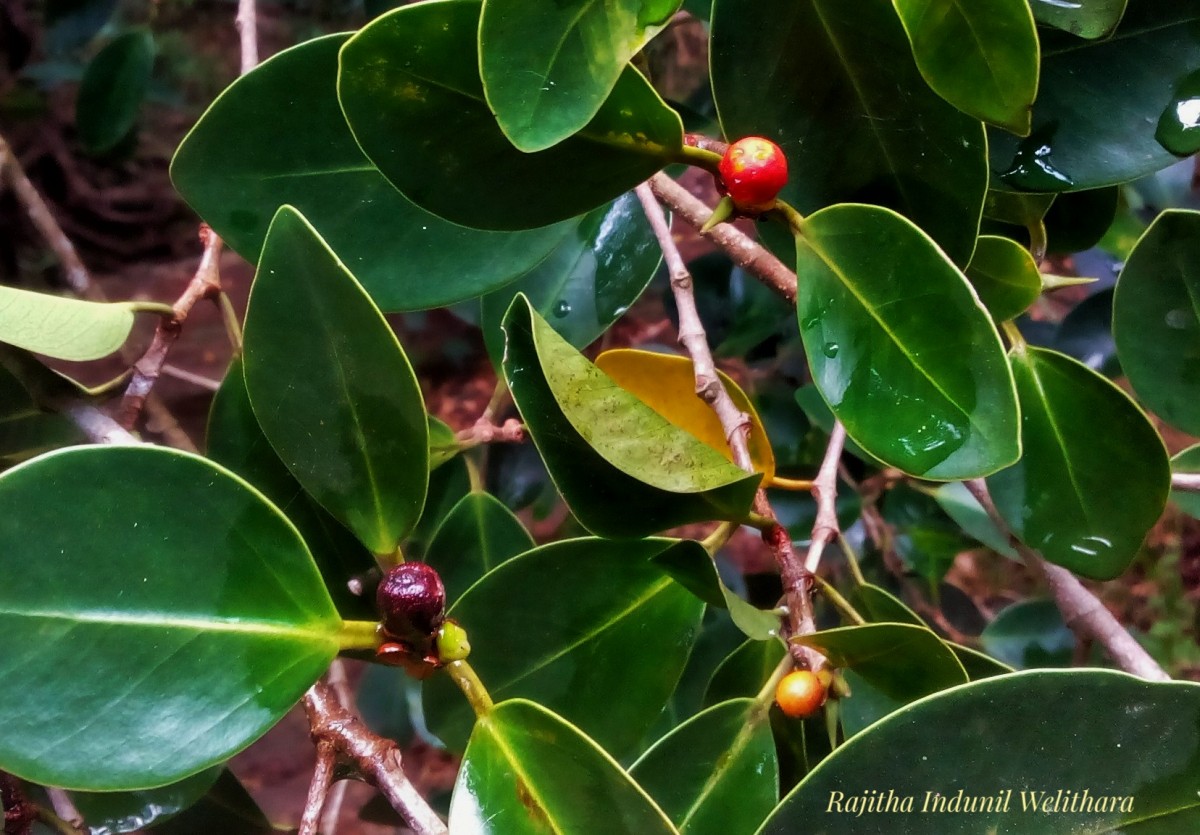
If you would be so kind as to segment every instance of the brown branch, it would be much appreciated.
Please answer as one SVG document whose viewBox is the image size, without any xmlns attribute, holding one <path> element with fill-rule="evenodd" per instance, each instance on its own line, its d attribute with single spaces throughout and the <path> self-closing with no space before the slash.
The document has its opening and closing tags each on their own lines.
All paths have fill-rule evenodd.
<svg viewBox="0 0 1200 835">
<path fill-rule="evenodd" d="M 817 475 L 813 481 L 812 493 L 817 503 L 817 511 L 812 533 L 812 539 L 805 560 L 805 569 L 810 573 L 816 573 L 824 548 L 841 533 L 836 508 L 838 470 L 846 436 L 845 428 L 840 421 L 836 421 L 830 436 L 824 458 Z"/>
<path fill-rule="evenodd" d="M 202 299 L 215 299 L 221 290 L 219 270 L 219 259 L 223 244 L 220 238 L 207 225 L 201 224 L 200 235 L 204 248 L 200 262 L 193 277 L 178 300 L 172 306 L 173 314 L 160 320 L 150 347 L 134 365 L 133 374 L 127 387 L 119 409 L 119 422 L 125 429 L 132 429 L 141 413 L 145 403 L 160 375 L 170 349 L 179 338 L 183 325 L 194 306 Z"/>
<path fill-rule="evenodd" d="M 298 831 L 298 835 L 318 835 L 321 816 L 332 782 L 337 761 L 337 752 L 332 742 L 326 739 L 317 741 L 317 760 Z"/>
<path fill-rule="evenodd" d="M 455 438 L 461 448 L 469 448 L 483 444 L 492 443 L 522 443 L 525 439 L 525 429 L 523 424 L 515 418 L 509 418 L 502 424 L 495 424 L 487 416 L 479 418 L 473 426 L 456 433 Z"/>
<path fill-rule="evenodd" d="M 722 223 L 717 225 L 703 235 L 727 253 L 736 264 L 757 277 L 791 304 L 795 304 L 797 291 L 797 276 L 773 254 L 731 224 Z M 682 186 L 663 173 L 658 173 L 649 182 L 654 194 L 666 205 L 696 229 L 700 229 L 712 214 L 712 210 Z"/>
<path fill-rule="evenodd" d="M 64 269 L 64 275 L 68 285 L 78 295 L 89 297 L 93 286 L 88 272 L 75 248 L 55 219 L 48 205 L 29 179 L 8 143 L 0 135 L 0 178 L 5 178 L 33 224 Z"/>
<path fill-rule="evenodd" d="M 29 835 L 33 823 L 38 817 L 37 809 L 28 799 L 19 780 L 6 772 L 0 771 L 0 805 L 3 809 L 4 827 L 4 835 Z"/>
<path fill-rule="evenodd" d="M 1200 492 L 1200 473 L 1173 473 L 1171 479 L 1171 488 L 1183 492 Z"/>
<path fill-rule="evenodd" d="M 70 419 L 92 443 L 118 445 L 135 445 L 143 443 L 107 415 L 91 405 L 81 401 L 75 400 L 51 404 L 58 411 Z"/>
<path fill-rule="evenodd" d="M 47 787 L 46 792 L 57 817 L 77 831 L 86 831 L 83 817 L 69 795 L 63 788 Z"/>
<path fill-rule="evenodd" d="M 241 59 L 240 66 L 240 73 L 244 75 L 259 64 L 257 37 L 257 29 L 255 0 L 239 0 L 235 23 L 237 29 L 239 33 Z"/>
<path fill-rule="evenodd" d="M 663 252 L 670 274 L 670 284 L 675 298 L 679 319 L 679 341 L 692 359 L 696 393 L 718 416 L 737 465 L 748 472 L 755 472 L 748 446 L 750 419 L 733 402 L 716 372 L 715 365 L 695 300 L 692 280 L 656 199 L 651 180 L 637 187 L 636 192 Z M 755 494 L 754 511 L 767 520 L 762 536 L 779 566 L 788 604 L 788 615 L 785 631 L 788 635 L 805 634 L 815 631 L 811 600 L 812 579 L 793 549 L 790 534 L 779 523 L 761 487 Z M 790 648 L 796 663 L 816 670 L 825 663 L 823 657 L 813 649 L 792 643 Z"/>
<path fill-rule="evenodd" d="M 1034 572 L 1044 577 L 1067 626 L 1083 640 L 1094 640 L 1100 644 L 1120 669 L 1149 680 L 1170 680 L 1169 676 L 1120 623 L 1092 592 L 1087 589 L 1070 571 L 1046 561 L 1041 555 L 1018 540 L 999 513 L 982 479 L 963 482 L 995 524 Z"/>
<path fill-rule="evenodd" d="M 379 789 L 412 830 L 419 835 L 449 835 L 446 826 L 408 779 L 403 770 L 400 751 L 394 742 L 373 733 L 342 704 L 328 685 L 318 682 L 304 696 L 303 702 L 313 738 L 318 742 L 328 741 L 339 754 L 351 760 L 369 781 Z"/>
</svg>

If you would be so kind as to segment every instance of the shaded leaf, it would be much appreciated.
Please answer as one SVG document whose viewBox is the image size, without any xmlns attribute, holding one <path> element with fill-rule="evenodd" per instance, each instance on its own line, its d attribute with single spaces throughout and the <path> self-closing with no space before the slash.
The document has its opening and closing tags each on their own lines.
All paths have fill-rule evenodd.
<svg viewBox="0 0 1200 835">
<path fill-rule="evenodd" d="M 1017 602 L 1003 609 L 984 630 L 980 637 L 983 647 L 989 654 L 1018 669 L 1033 667 L 1066 667 L 1071 665 L 1076 643 L 1075 635 L 1065 624 L 1058 606 L 1051 600 L 1030 599 Z"/>
<path fill-rule="evenodd" d="M 248 305 L 245 328 L 245 379 L 254 413 L 266 437 L 300 484 L 377 555 L 391 553 L 416 523 L 426 496 L 429 452 L 427 420 L 418 383 L 406 357 L 390 327 L 360 285 L 297 210 L 283 206 L 272 223 Z"/>
<path fill-rule="evenodd" d="M 1183 450 L 1173 457 L 1170 463 L 1173 472 L 1182 473 L 1200 473 L 1200 444 L 1196 444 Z M 1170 497 L 1185 513 L 1195 518 L 1200 518 L 1200 493 L 1178 490 L 1172 490 Z"/>
<path fill-rule="evenodd" d="M 958 524 L 965 533 L 1000 554 L 1013 559 L 1018 559 L 1018 554 L 1009 541 L 1008 535 L 1000 530 L 975 498 L 962 483 L 956 482 L 939 486 L 930 494 L 946 514 Z"/>
<path fill-rule="evenodd" d="M 748 640 L 727 656 L 714 671 L 706 689 L 703 702 L 704 707 L 710 707 L 730 699 L 749 698 L 758 694 L 785 656 L 788 648 L 780 641 L 764 641 Z"/>
<path fill-rule="evenodd" d="M 232 84 L 213 103 L 181 144 L 171 164 L 171 180 L 186 201 L 237 251 L 252 262 L 258 259 L 270 222 L 281 204 L 298 208 L 351 269 L 381 310 L 392 311 L 436 307 L 486 293 L 516 278 L 544 259 L 571 229 L 572 222 L 514 233 L 485 232 L 454 225 L 415 206 L 395 189 L 363 155 L 343 117 L 336 90 L 338 52 L 349 36 L 342 33 L 312 40 L 273 56 Z"/>
<path fill-rule="evenodd" d="M 478 722 L 464 756 L 451 804 L 449 825 L 452 831 L 491 835 L 531 835 L 554 832 L 596 835 L 617 831 L 653 835 L 669 835 L 676 831 L 649 797 L 606 752 L 574 726 L 538 704 L 516 698 L 497 705 Z"/>
<path fill-rule="evenodd" d="M 502 289 L 483 297 L 480 324 L 489 353 L 498 366 L 502 361 L 505 344 L 500 322 L 517 293 L 524 293 L 534 308 L 571 344 L 582 349 L 606 331 L 639 297 L 652 278 L 662 259 L 661 252 L 638 199 L 632 192 L 582 217 L 545 260 Z"/>
<path fill-rule="evenodd" d="M 488 493 L 472 492 L 459 501 L 441 523 L 426 549 L 425 561 L 435 567 L 441 575 L 448 601 L 455 601 L 477 580 L 508 559 L 533 548 L 535 543 L 520 521 L 510 510 Z"/>
<path fill-rule="evenodd" d="M 992 0 L 986 4 L 959 0 L 893 0 L 910 41 L 918 68 L 932 89 L 963 112 L 1021 135 L 1028 133 L 1030 126 L 1030 110 L 1037 93 L 1039 60 L 1039 45 L 1032 13 L 1026 0 Z"/>
<path fill-rule="evenodd" d="M 470 588 L 448 612 L 468 631 L 472 645 L 471 663 L 495 700 L 518 697 L 533 699 L 574 722 L 616 756 L 627 755 L 654 722 L 676 686 L 698 631 L 704 605 L 649 561 L 674 544 L 663 539 L 622 542 L 578 538 L 540 547 L 503 563 Z M 424 705 L 431 730 L 451 748 L 462 750 L 475 717 L 448 677 L 439 675 L 425 684 Z"/>
<path fill-rule="evenodd" d="M 713 7 L 710 63 L 714 95 L 725 136 L 762 135 L 778 143 L 788 156 L 790 180 L 780 196 L 805 214 L 839 202 L 877 203 L 901 211 L 927 232 L 957 264 L 966 265 L 973 249 L 987 183 L 983 127 L 932 92 L 921 77 L 902 26 L 889 0 L 717 0 Z"/>
<path fill-rule="evenodd" d="M 680 4 L 680 0 L 623 0 L 601 3 L 577 0 L 535 5 L 521 0 L 486 0 L 479 26 L 480 72 L 487 102 L 504 134 L 522 152 L 543 151 L 582 130 L 598 113 L 631 59 L 665 25 Z"/>
<path fill-rule="evenodd" d="M 1042 293 L 1042 276 L 1034 259 L 1026 248 L 1008 238 L 985 235 L 979 238 L 975 251 L 965 273 L 984 305 L 995 321 L 1003 321 L 1015 318 L 1027 309 Z"/>
<path fill-rule="evenodd" d="M 984 831 L 1053 835 L 1070 829 L 1095 833 L 1192 831 L 1200 822 L 1195 787 L 1200 771 L 1200 739 L 1194 731 L 1200 722 L 1200 687 L 1190 682 L 1151 683 L 1124 674 L 1097 670 L 1027 672 L 996 677 L 940 693 L 896 713 L 837 749 L 787 796 L 761 830 L 762 835 L 793 835 L 817 819 L 829 835 L 862 834 L 862 818 L 845 813 L 847 803 L 866 787 L 885 786 L 898 803 L 911 803 L 911 809 L 878 816 L 889 835 L 928 834 L 931 814 L 936 814 L 938 833 L 972 835 Z M 928 793 L 948 805 L 962 790 L 964 801 L 977 799 L 974 813 L 946 813 L 947 805 L 920 813 Z M 826 814 L 832 800 L 841 803 L 842 814 Z M 1071 733 L 1063 733 L 1063 717 L 1070 717 Z M 1092 802 L 1090 810 L 1083 807 L 1085 787 Z M 1059 813 L 1043 811 L 1043 802 Z M 1123 813 L 1120 799 L 1130 798 Z M 1100 806 L 1100 799 L 1117 798 Z"/>
<path fill-rule="evenodd" d="M 137 30 L 118 35 L 92 59 L 84 73 L 77 95 L 75 117 L 79 138 L 90 153 L 99 154 L 113 149 L 133 130 L 149 83 L 155 55 L 155 46 L 152 34 L 146 30 Z"/>
<path fill-rule="evenodd" d="M 81 361 L 98 359 L 114 352 L 126 341 L 132 328 L 136 306 L 132 303 L 102 303 L 62 297 L 0 285 L 0 341 L 37 353 L 61 359 Z"/>
<path fill-rule="evenodd" d="M 485 102 L 475 55 L 481 4 L 475 0 L 440 0 L 403 7 L 374 20 L 352 38 L 341 51 L 338 90 L 343 110 L 359 145 L 389 181 L 417 205 L 456 223 L 486 229 L 526 229 L 585 213 L 640 183 L 673 159 L 682 145 L 682 122 L 635 69 L 627 68 L 594 118 L 578 134 L 547 150 L 527 155 L 514 147 L 500 129 Z M 571 177 L 557 177 L 558 172 L 571 172 Z"/>
<path fill-rule="evenodd" d="M 83 443 L 87 440 L 78 428 L 64 415 L 42 411 L 15 376 L 0 365 L 0 470 L 50 450 L 69 445 Z"/>
<path fill-rule="evenodd" d="M 1140 399 L 1159 417 L 1193 435 L 1200 434 L 1200 249 L 1200 211 L 1169 210 L 1158 216 L 1138 241 L 1121 272 L 1113 300 L 1113 335 L 1122 369 Z"/>
<path fill-rule="evenodd" d="M 1169 466 L 1162 440 L 1142 412 L 1118 387 L 1078 362 L 1053 351 L 1028 347 L 1011 355 L 1021 401 L 1024 456 L 1017 464 L 988 478 L 988 485 L 998 510 L 1017 537 L 1051 561 L 1092 579 L 1110 579 L 1122 573 L 1134 558 L 1143 539 L 1163 511 L 1169 488 Z"/>
<path fill-rule="evenodd" d="M 556 485 L 581 523 L 595 534 L 613 536 L 639 536 L 689 522 L 744 516 L 760 477 L 740 470 L 721 454 L 670 423 L 610 380 L 560 337 L 520 296 L 514 301 L 503 323 L 508 341 L 504 367 L 506 379 L 530 433 Z"/>
<path fill-rule="evenodd" d="M 89 790 L 133 790 L 169 784 L 223 761 L 252 742 L 283 716 L 326 668 L 338 648 L 341 623 L 303 541 L 279 511 L 238 477 L 204 459 L 162 447 L 80 447 L 54 452 L 15 467 L 0 476 L 0 571 L 7 579 L 0 589 L 1 667 L 23 686 L 0 702 L 0 767 L 32 782 Z M 62 670 L 69 669 L 72 687 L 63 688 Z"/>
<path fill-rule="evenodd" d="M 698 714 L 657 742 L 635 762 L 628 772 L 655 800 L 683 835 L 751 835 L 774 807 L 779 793 L 778 762 L 768 714 L 769 702 L 762 704 L 748 698 L 724 702 Z"/>
<path fill-rule="evenodd" d="M 700 543 L 685 539 L 675 547 L 663 552 L 651 560 L 660 568 L 708 605 L 728 609 L 731 618 L 740 631 L 753 640 L 766 641 L 780 637 L 780 614 L 773 612 L 760 610 L 737 595 L 721 580 L 713 560 Z"/>
<path fill-rule="evenodd" d="M 1071 33 L 1080 37 L 1091 39 L 1101 38 L 1107 35 L 1116 27 L 1125 11 L 1127 0 L 1078 0 L 1074 2 L 1063 2 L 1063 0 L 1028 0 L 1037 21 Z"/>
<path fill-rule="evenodd" d="M 861 205 L 838 205 L 807 217 L 797 237 L 799 288 L 797 307 L 800 329 L 816 385 L 851 437 L 870 454 L 908 473 L 932 479 L 956 480 L 990 473 L 1016 460 L 1020 453 L 1016 400 L 1011 376 L 996 329 L 963 276 L 927 236 L 902 217 L 884 208 Z M 919 284 L 906 280 L 910 275 L 922 275 Z"/>
<path fill-rule="evenodd" d="M 140 831 L 148 827 L 160 825 L 190 807 L 208 793 L 225 769 L 219 765 L 204 770 L 181 781 L 157 788 L 131 792 L 72 792 L 71 798 L 86 822 L 89 835 L 116 835 Z"/>
</svg>

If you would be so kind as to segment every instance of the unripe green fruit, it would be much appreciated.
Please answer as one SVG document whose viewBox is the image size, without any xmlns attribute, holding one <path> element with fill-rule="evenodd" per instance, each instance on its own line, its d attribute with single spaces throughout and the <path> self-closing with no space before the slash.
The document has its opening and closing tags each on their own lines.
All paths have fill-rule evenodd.
<svg viewBox="0 0 1200 835">
<path fill-rule="evenodd" d="M 470 653 L 471 649 L 467 633 L 464 629 L 452 620 L 447 620 L 438 631 L 436 643 L 437 654 L 441 663 L 449 663 L 466 659 Z"/>
</svg>

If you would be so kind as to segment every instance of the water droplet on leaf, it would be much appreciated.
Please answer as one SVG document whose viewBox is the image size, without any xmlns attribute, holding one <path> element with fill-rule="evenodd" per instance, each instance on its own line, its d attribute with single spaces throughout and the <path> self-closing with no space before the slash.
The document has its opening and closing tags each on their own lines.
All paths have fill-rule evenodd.
<svg viewBox="0 0 1200 835">
<path fill-rule="evenodd" d="M 571 304 L 565 300 L 559 300 L 553 309 L 553 315 L 557 318 L 564 318 L 572 312 Z"/>
<path fill-rule="evenodd" d="M 1179 156 L 1188 156 L 1200 150 L 1200 71 L 1196 71 L 1183 78 L 1176 86 L 1175 93 L 1160 117 L 1155 135 L 1156 140 L 1167 150 Z"/>
<path fill-rule="evenodd" d="M 1019 143 L 1010 168 L 999 176 L 1006 182 L 1020 188 L 1036 191 L 1062 191 L 1074 185 L 1074 181 L 1054 164 L 1052 157 L 1054 152 L 1053 143 L 1054 135 L 1058 128 L 1058 122 L 1051 122 L 1034 131 Z"/>
<path fill-rule="evenodd" d="M 823 345 L 822 350 L 825 356 L 832 359 L 836 357 L 840 349 L 839 345 L 834 342 L 828 342 Z"/>
</svg>

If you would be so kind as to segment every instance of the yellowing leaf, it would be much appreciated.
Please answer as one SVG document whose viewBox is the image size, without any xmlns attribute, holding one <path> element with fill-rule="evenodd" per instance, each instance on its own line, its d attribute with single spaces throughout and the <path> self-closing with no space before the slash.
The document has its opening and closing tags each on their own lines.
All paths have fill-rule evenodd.
<svg viewBox="0 0 1200 835">
<path fill-rule="evenodd" d="M 633 349 L 616 349 L 602 353 L 596 360 L 595 365 L 623 389 L 641 400 L 661 416 L 733 461 L 733 455 L 718 417 L 709 405 L 696 395 L 693 365 L 689 358 Z M 763 424 L 748 396 L 734 381 L 722 372 L 717 372 L 737 408 L 747 414 L 750 420 L 749 451 L 755 471 L 763 474 L 769 482 L 775 475 L 775 459 Z"/>
</svg>

